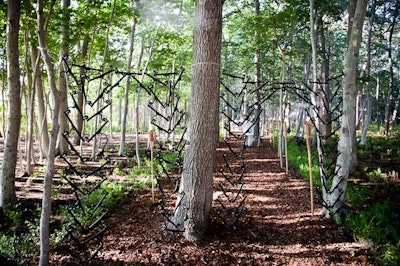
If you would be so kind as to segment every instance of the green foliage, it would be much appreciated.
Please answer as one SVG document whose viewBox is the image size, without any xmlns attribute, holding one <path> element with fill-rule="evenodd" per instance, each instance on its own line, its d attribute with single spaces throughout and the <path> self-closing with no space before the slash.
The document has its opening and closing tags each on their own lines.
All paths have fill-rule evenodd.
<svg viewBox="0 0 400 266">
<path fill-rule="evenodd" d="M 379 261 L 381 265 L 386 265 L 391 266 L 400 265 L 400 241 L 398 241 L 397 244 L 388 243 L 383 246 L 381 255 L 378 257 L 378 261 Z"/>
<path fill-rule="evenodd" d="M 358 208 L 362 207 L 365 203 L 367 196 L 370 192 L 368 188 L 364 186 L 354 185 L 356 184 L 350 183 L 349 183 L 347 187 L 345 197 L 345 201 L 349 202 L 354 208 Z"/>
<path fill-rule="evenodd" d="M 5 231 L 1 231 L 3 227 L 0 227 L 0 257 L 4 258 L 11 263 L 14 263 L 18 265 L 25 265 L 30 263 L 32 259 L 36 257 L 39 253 L 39 212 L 22 207 L 22 205 L 18 205 L 14 209 L 7 207 L 2 218 L 1 222 L 8 226 Z"/>
<path fill-rule="evenodd" d="M 288 160 L 290 165 L 297 167 L 298 172 L 303 179 L 309 181 L 309 168 L 307 148 L 305 143 L 301 142 L 297 142 L 291 137 L 289 137 L 287 146 L 288 154 Z M 320 179 L 320 172 L 318 162 L 318 155 L 316 149 L 312 149 L 312 173 L 314 182 L 318 187 L 321 184 Z M 277 143 L 277 138 L 276 141 Z"/>
<path fill-rule="evenodd" d="M 390 203 L 386 202 L 378 202 L 368 208 L 355 213 L 348 214 L 346 218 L 346 224 L 351 228 L 356 239 L 379 245 L 385 244 L 387 242 L 393 242 L 399 238 L 400 234 L 399 230 L 400 226 L 399 215 L 393 211 Z"/>
<path fill-rule="evenodd" d="M 393 169 L 394 165 L 384 163 L 389 158 L 390 162 L 399 161 L 398 154 L 398 146 L 400 149 L 400 143 L 398 139 L 375 138 L 369 138 L 366 146 L 360 146 L 359 153 L 360 160 L 375 167 L 377 159 L 379 159 L 379 165 L 383 163 L 383 167 L 370 168 L 366 167 L 361 167 L 351 175 L 356 178 L 350 180 L 347 187 L 345 197 L 346 202 L 351 206 L 352 210 L 345 218 L 345 226 L 352 230 L 355 239 L 365 242 L 376 247 L 379 253 L 378 260 L 383 265 L 399 265 L 400 261 L 400 218 L 398 212 L 398 208 L 394 207 L 393 202 L 397 202 L 394 195 L 398 195 L 400 191 L 398 184 L 390 181 L 389 169 Z M 304 178 L 308 180 L 309 170 L 308 166 L 307 151 L 304 143 L 297 143 L 291 138 L 288 139 L 288 157 L 290 165 L 297 167 L 299 174 Z M 317 164 L 317 153 L 314 148 L 312 155 L 315 168 L 313 166 L 313 173 L 314 177 L 319 176 L 319 170 Z"/>
</svg>

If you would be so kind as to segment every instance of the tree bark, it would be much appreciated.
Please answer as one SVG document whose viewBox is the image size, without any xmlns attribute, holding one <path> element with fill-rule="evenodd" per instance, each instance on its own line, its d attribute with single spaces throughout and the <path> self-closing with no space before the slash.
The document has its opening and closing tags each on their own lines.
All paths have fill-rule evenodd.
<svg viewBox="0 0 400 266">
<path fill-rule="evenodd" d="M 17 159 L 17 148 L 20 131 L 21 117 L 21 103 L 20 92 L 21 90 L 20 77 L 18 41 L 20 26 L 19 22 L 20 18 L 20 1 L 13 1 L 9 0 L 7 7 L 7 66 L 8 88 L 8 116 L 3 158 L 0 180 L 0 208 L 2 208 L 9 204 L 13 205 L 17 201 L 15 189 L 15 174 Z"/>
<path fill-rule="evenodd" d="M 58 122 L 60 107 L 59 100 L 61 96 L 56 84 L 55 72 L 51 57 L 48 52 L 46 42 L 43 11 L 43 0 L 38 0 L 37 18 L 38 22 L 39 48 L 40 47 L 41 54 L 45 63 L 47 70 L 49 84 L 54 106 L 52 116 L 52 129 L 50 133 L 50 145 L 47 158 L 48 158 L 45 178 L 44 179 L 43 195 L 40 222 L 40 256 L 39 265 L 49 265 L 50 245 L 50 231 L 49 226 L 51 210 L 51 189 L 53 178 L 55 173 L 54 160 L 55 162 L 57 138 L 59 130 L 59 120 Z"/>
<path fill-rule="evenodd" d="M 376 4 L 376 0 L 372 1 L 371 11 L 370 13 L 371 15 L 368 28 L 368 35 L 367 44 L 366 51 L 367 49 L 366 67 L 366 71 L 365 71 L 368 79 L 366 85 L 366 109 L 365 120 L 363 124 L 362 133 L 360 143 L 361 145 L 365 145 L 367 141 L 367 135 L 371 120 L 372 111 L 371 88 L 370 76 L 371 68 L 371 46 L 373 31 L 373 26 L 375 18 Z"/>
<path fill-rule="evenodd" d="M 58 88 L 61 94 L 60 103 L 59 121 L 60 127 L 58 135 L 57 150 L 57 154 L 67 154 L 69 151 L 69 145 L 66 139 L 64 138 L 63 133 L 69 131 L 69 126 L 67 117 L 64 112 L 68 108 L 67 87 L 67 78 L 64 64 L 60 63 L 59 69 L 60 73 L 58 81 Z M 68 57 L 69 53 L 69 19 L 68 9 L 70 5 L 71 0 L 62 0 L 61 2 L 63 13 L 61 20 L 61 34 L 60 38 L 61 42 L 60 55 L 60 62 L 62 62 L 62 58 Z"/>
<path fill-rule="evenodd" d="M 396 87 L 396 80 L 394 76 L 395 75 L 394 70 L 392 54 L 392 44 L 393 40 L 394 28 L 396 24 L 399 13 L 399 0 L 396 0 L 394 9 L 393 13 L 392 22 L 390 26 L 388 46 L 388 50 L 389 70 L 389 83 L 390 91 L 392 91 L 393 92 Z M 399 107 L 400 93 L 398 93 L 397 101 L 394 101 L 394 97 L 392 94 L 393 100 L 389 103 L 394 106 L 393 107 L 393 113 L 391 116 L 391 120 L 387 122 L 386 127 L 386 134 L 388 137 L 389 129 L 389 124 L 391 124 L 392 131 L 396 123 L 397 116 L 397 112 Z"/>
<path fill-rule="evenodd" d="M 220 74 L 221 38 L 222 34 L 222 12 L 223 0 L 197 0 L 195 4 L 194 34 L 193 47 L 191 97 L 189 128 L 189 146 L 186 152 L 184 162 L 184 169 L 175 212 L 172 220 L 177 226 L 184 224 L 184 234 L 187 239 L 198 241 L 203 237 L 206 229 L 212 202 L 213 188 L 213 173 L 216 150 L 218 143 L 218 121 Z"/>
<path fill-rule="evenodd" d="M 34 82 L 32 78 L 32 75 L 29 70 L 28 57 L 29 53 L 28 30 L 25 30 L 24 35 L 24 41 L 25 51 L 24 62 L 28 83 L 28 88 L 26 98 L 26 109 L 27 113 L 26 115 L 27 119 L 26 128 L 26 139 L 25 143 L 26 149 L 25 148 L 26 167 L 25 172 L 29 177 L 33 172 L 33 162 L 34 164 L 33 147 L 34 114 L 35 104 L 35 87 Z M 34 68 L 34 65 L 31 66 Z"/>
<path fill-rule="evenodd" d="M 37 46 L 37 43 L 33 42 L 31 44 L 31 62 L 34 67 L 33 75 L 36 97 L 38 108 L 38 121 L 40 149 L 40 159 L 46 158 L 48 152 L 49 146 L 49 137 L 47 117 L 45 102 L 44 98 L 45 98 L 44 94 L 43 81 L 41 73 L 39 67 L 39 58 Z"/>
<path fill-rule="evenodd" d="M 82 115 L 78 112 L 77 111 L 76 118 L 75 117 L 77 132 L 74 133 L 74 136 L 73 141 L 74 145 L 80 145 L 82 140 L 81 138 L 83 131 L 84 120 Z M 85 35 L 83 41 L 81 51 L 81 55 L 82 59 L 87 57 L 89 44 L 90 39 L 88 35 Z M 77 108 L 83 112 L 84 112 L 84 97 L 83 93 L 78 93 L 77 102 Z M 83 75 L 85 70 L 86 69 L 82 68 L 80 70 L 80 74 Z M 81 82 L 87 82 L 83 79 L 81 79 Z"/>
<path fill-rule="evenodd" d="M 335 175 L 329 192 L 324 200 L 326 205 L 323 210 L 322 214 L 326 217 L 334 216 L 339 217 L 341 213 L 349 174 L 357 163 L 356 155 L 356 140 L 355 136 L 356 113 L 355 115 L 357 90 L 356 82 L 358 63 L 358 57 L 362 36 L 362 30 L 365 17 L 368 0 L 351 0 L 356 2 L 356 8 L 352 25 L 351 32 L 345 59 L 343 86 L 343 114 L 341 122 L 340 135 L 338 146 L 338 156 L 336 164 Z"/>
<path fill-rule="evenodd" d="M 254 125 L 254 137 L 257 142 L 258 147 L 259 146 L 260 134 L 262 134 L 262 132 L 260 132 L 260 116 L 261 112 L 260 97 L 260 91 L 259 91 L 261 75 L 261 71 L 260 58 L 261 56 L 260 51 L 258 48 L 259 36 L 257 32 L 256 31 L 255 37 L 254 35 L 256 48 L 254 60 L 255 74 L 255 84 L 256 88 L 255 95 L 255 102 L 256 102 L 254 115 L 256 119 Z M 259 16 L 260 10 L 260 4 L 259 0 L 254 0 L 254 13 L 256 17 Z"/>
<path fill-rule="evenodd" d="M 125 149 L 126 130 L 127 120 L 128 111 L 129 99 L 129 92 L 131 83 L 131 79 L 128 75 L 127 80 L 124 96 L 124 107 L 122 115 L 122 123 L 121 134 L 120 145 L 118 155 L 120 156 L 124 155 Z M 128 54 L 127 71 L 127 72 L 131 72 L 132 59 L 134 48 L 134 41 L 136 29 L 137 21 L 137 16 L 135 15 L 131 29 L 130 40 L 130 46 Z M 138 10 L 140 1 L 136 0 L 135 3 L 136 3 L 135 12 L 139 11 Z"/>
</svg>

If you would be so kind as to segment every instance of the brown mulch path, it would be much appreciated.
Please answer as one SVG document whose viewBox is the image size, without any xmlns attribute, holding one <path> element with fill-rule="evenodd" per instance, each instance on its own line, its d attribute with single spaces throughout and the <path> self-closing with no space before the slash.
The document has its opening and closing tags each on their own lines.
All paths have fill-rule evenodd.
<svg viewBox="0 0 400 266">
<path fill-rule="evenodd" d="M 109 229 L 103 237 L 104 246 L 90 265 L 376 265 L 371 251 L 367 245 L 354 242 L 348 233 L 331 221 L 320 217 L 321 206 L 316 205 L 315 216 L 310 215 L 309 186 L 305 181 L 298 178 L 292 169 L 288 174 L 280 169 L 276 151 L 268 140 L 263 140 L 261 146 L 246 149 L 245 158 L 246 168 L 243 191 L 246 198 L 246 209 L 241 218 L 241 222 L 236 230 L 228 229 L 216 222 L 211 223 L 205 239 L 199 243 L 187 241 L 180 233 L 172 234 L 161 229 L 166 220 L 160 213 L 158 205 L 152 202 L 150 193 L 135 193 L 115 210 L 107 219 Z M 52 258 L 54 264 L 65 265 L 73 263 L 65 256 L 55 254 Z M 222 143 L 218 153 L 220 159 L 224 150 Z"/>
</svg>

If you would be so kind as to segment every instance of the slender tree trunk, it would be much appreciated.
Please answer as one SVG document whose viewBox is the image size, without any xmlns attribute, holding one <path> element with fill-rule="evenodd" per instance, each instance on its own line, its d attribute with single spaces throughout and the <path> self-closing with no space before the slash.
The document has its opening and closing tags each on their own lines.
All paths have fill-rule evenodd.
<svg viewBox="0 0 400 266">
<path fill-rule="evenodd" d="M 127 119 L 129 103 L 129 94 L 131 82 L 131 77 L 129 76 L 128 75 L 127 80 L 124 96 L 124 109 L 122 115 L 122 121 L 121 134 L 120 145 L 118 155 L 120 156 L 124 155 L 125 151 L 126 133 Z M 136 31 L 137 19 L 135 15 L 134 20 L 131 28 L 130 41 L 130 46 L 128 56 L 127 68 L 127 72 L 131 71 L 132 62 L 132 58 L 134 49 L 134 43 L 135 33 Z M 135 12 L 139 11 L 138 10 L 140 1 L 136 0 L 135 3 L 136 3 Z M 140 165 L 140 163 L 137 164 Z M 139 160 L 140 162 L 140 157 Z"/>
<path fill-rule="evenodd" d="M 29 177 L 33 171 L 33 134 L 34 126 L 33 128 L 34 123 L 35 91 L 35 87 L 33 79 L 28 67 L 29 63 L 28 64 L 29 58 L 28 60 L 29 51 L 28 32 L 29 31 L 25 30 L 24 35 L 25 55 L 24 57 L 26 74 L 28 78 L 27 103 L 26 105 L 27 115 L 26 139 L 26 151 L 25 155 L 26 159 L 26 173 Z M 31 67 L 34 68 L 34 66 Z"/>
<path fill-rule="evenodd" d="M 391 49 L 392 51 L 392 42 L 393 38 L 394 28 L 397 22 L 399 13 L 399 5 L 400 0 L 396 0 L 394 9 L 393 13 L 392 22 L 390 26 L 389 42 L 388 51 L 389 57 L 388 55 L 389 63 L 389 72 L 390 76 L 389 83 L 390 90 L 394 91 L 394 88 L 397 88 L 396 79 L 394 76 L 394 70 L 392 54 Z M 397 99 L 394 103 L 393 109 L 393 113 L 391 117 L 391 122 L 390 120 L 392 131 L 396 123 L 397 115 L 400 103 L 400 93 L 399 91 L 397 98 Z M 388 129 L 386 133 L 388 136 Z"/>
<path fill-rule="evenodd" d="M 2 106 L 5 107 L 6 105 L 5 101 L 6 81 L 6 71 L 2 71 L 2 91 L 1 89 L 2 96 L 1 94 L 2 100 Z M 2 108 L 2 121 L 1 119 L 2 125 L 0 131 L 0 137 L 2 137 L 4 138 L 6 130 L 6 108 Z M 7 58 L 6 54 L 5 56 L 6 51 L 3 48 L 2 59 L 2 68 L 5 69 L 6 69 L 6 65 L 8 61 Z M 7 38 L 5 38 L 5 43 L 4 41 L 3 47 L 6 47 Z"/>
<path fill-rule="evenodd" d="M 389 89 L 387 95 L 387 100 L 385 110 L 385 135 L 388 136 L 391 122 L 392 121 L 391 117 L 392 113 L 394 110 L 394 72 L 393 67 L 392 48 L 392 44 L 393 38 L 394 28 L 397 18 L 399 10 L 399 2 L 400 1 L 396 0 L 395 10 L 394 11 L 391 24 L 389 28 L 389 37 L 387 50 L 388 54 L 389 77 Z"/>
<path fill-rule="evenodd" d="M 46 172 L 44 182 L 42 204 L 40 223 L 40 256 L 39 265 L 43 266 L 45 265 L 49 265 L 50 245 L 50 231 L 49 226 L 51 210 L 51 189 L 53 178 L 55 173 L 54 160 L 55 162 L 57 140 L 59 129 L 59 121 L 58 121 L 60 109 L 59 101 L 61 96 L 56 84 L 55 71 L 52 61 L 47 49 L 45 31 L 43 11 L 43 0 L 38 0 L 37 14 L 39 43 L 40 50 L 47 69 L 48 79 L 54 106 L 52 116 L 52 128 L 50 134 L 50 142 Z"/>
<path fill-rule="evenodd" d="M 17 159 L 17 148 L 20 131 L 21 115 L 21 102 L 20 93 L 21 89 L 20 78 L 18 42 L 19 32 L 20 26 L 19 22 L 20 18 L 20 1 L 13 1 L 9 0 L 7 7 L 7 66 L 8 88 L 8 115 L 6 135 L 0 180 L 0 208 L 2 208 L 9 204 L 14 204 L 17 200 L 15 190 L 15 174 Z"/>
<path fill-rule="evenodd" d="M 219 100 L 221 43 L 222 29 L 222 10 L 223 0 L 196 0 L 195 8 L 193 51 L 191 99 L 189 126 L 190 130 L 189 139 L 189 146 L 185 155 L 184 164 L 184 169 L 173 221 L 178 226 L 184 224 L 186 238 L 192 240 L 201 240 L 207 227 L 212 200 L 213 190 L 213 175 L 216 150 L 218 143 L 218 118 Z"/>
<path fill-rule="evenodd" d="M 114 0 L 112 6 L 112 8 L 108 22 L 105 39 L 105 44 L 103 52 L 103 61 L 101 67 L 103 69 L 105 69 L 108 50 L 109 44 L 110 29 L 111 29 L 114 18 L 116 4 L 116 0 Z M 91 155 L 92 160 L 97 160 L 97 155 L 98 145 L 99 139 L 98 141 L 98 136 L 95 136 L 94 139 L 92 150 L 92 157 Z M 100 126 L 100 117 L 101 116 L 97 115 L 94 120 L 94 133 L 95 131 L 96 133 Z M 97 95 L 101 95 L 100 94 L 103 89 L 103 81 L 104 77 L 101 77 L 99 81 L 99 85 L 97 93 Z M 96 112 L 97 112 L 102 108 L 102 104 L 104 104 L 103 99 L 100 100 L 96 102 Z"/>
<path fill-rule="evenodd" d="M 259 89 L 260 85 L 261 73 L 260 56 L 261 56 L 259 49 L 256 49 L 255 54 L 254 60 L 255 72 L 255 84 L 256 88 L 255 95 L 255 101 L 256 103 L 255 108 L 255 113 L 254 115 L 256 119 L 254 125 L 254 137 L 256 141 L 257 139 L 257 145 L 259 145 L 260 134 L 262 134 L 262 132 L 260 132 L 260 116 L 261 112 L 260 97 L 260 93 Z M 259 16 L 260 10 L 260 4 L 259 0 L 254 0 L 254 13 L 256 17 Z M 255 41 L 255 43 L 258 47 L 259 37 L 258 33 L 257 32 L 254 37 Z"/>
<path fill-rule="evenodd" d="M 139 109 L 140 101 L 139 103 L 140 95 L 140 89 L 139 87 L 136 94 L 135 103 L 135 116 L 136 114 L 135 124 L 136 132 L 135 136 L 136 156 L 139 169 L 140 167 L 141 169 L 141 161 L 139 149 L 140 147 L 139 133 L 140 129 L 140 116 Z M 162 24 L 161 23 L 158 27 L 150 48 L 149 52 L 149 56 L 144 67 L 143 72 L 140 79 L 140 83 L 143 83 L 145 75 L 144 73 L 148 70 L 148 66 L 152 57 L 153 52 L 158 33 Z"/>
<path fill-rule="evenodd" d="M 356 156 L 356 148 L 355 127 L 356 121 L 355 108 L 357 92 L 356 80 L 358 65 L 358 55 L 362 37 L 362 30 L 365 17 L 368 0 L 350 0 L 356 2 L 356 8 L 349 41 L 345 59 L 344 77 L 343 84 L 343 114 L 341 122 L 340 135 L 338 146 L 338 156 L 336 164 L 335 175 L 329 192 L 327 196 L 324 200 L 328 206 L 324 206 L 323 215 L 327 217 L 335 216 L 339 217 L 341 213 L 349 174 L 357 163 Z"/>
<path fill-rule="evenodd" d="M 320 15 L 318 19 L 320 30 L 321 42 L 322 58 L 323 56 L 322 70 L 323 88 L 324 92 L 321 96 L 321 108 L 323 123 L 320 124 L 323 135 L 327 137 L 324 142 L 329 142 L 330 138 L 329 137 L 332 131 L 332 118 L 330 113 L 331 105 L 331 100 L 332 96 L 331 89 L 329 84 L 330 66 L 330 46 L 327 39 L 325 35 L 325 31 L 323 21 Z"/>
<path fill-rule="evenodd" d="M 370 13 L 371 15 L 368 28 L 368 35 L 367 44 L 366 51 L 367 49 L 366 68 L 366 74 L 368 78 L 368 80 L 366 84 L 366 111 L 365 120 L 363 124 L 361 139 L 360 143 L 361 145 L 365 145 L 367 141 L 367 135 L 371 120 L 372 111 L 371 88 L 370 76 L 371 68 L 371 44 L 373 32 L 373 26 L 375 18 L 376 4 L 376 0 L 372 0 L 371 12 Z"/>
<path fill-rule="evenodd" d="M 81 137 L 83 133 L 83 128 L 84 122 L 83 117 L 78 111 L 75 118 L 76 124 L 77 132 L 74 133 L 74 136 L 73 141 L 74 145 L 80 145 L 82 140 Z M 81 56 L 82 58 L 86 58 L 88 54 L 88 50 L 89 44 L 90 39 L 88 35 L 85 35 L 84 37 L 82 46 L 81 51 Z M 84 97 L 83 93 L 78 93 L 77 102 L 77 108 L 82 111 L 83 114 L 84 112 Z M 83 75 L 85 70 L 83 68 L 80 69 L 80 74 Z M 83 78 L 80 82 L 86 82 Z"/>
<path fill-rule="evenodd" d="M 60 127 L 58 135 L 57 150 L 57 154 L 67 154 L 69 151 L 69 145 L 66 139 L 64 138 L 63 133 L 69 131 L 69 126 L 67 117 L 64 112 L 68 107 L 67 75 L 64 66 L 62 62 L 62 58 L 68 57 L 69 53 L 69 14 L 70 0 L 62 0 L 61 2 L 64 14 L 63 14 L 61 22 L 61 34 L 60 38 L 61 42 L 60 55 L 61 62 L 59 67 L 60 73 L 58 80 L 58 88 L 61 94 L 60 103 L 59 121 Z"/>
<path fill-rule="evenodd" d="M 45 98 L 43 85 L 43 81 L 39 66 L 39 61 L 40 56 L 38 54 L 37 43 L 33 42 L 31 44 L 31 62 L 34 67 L 33 79 L 34 79 L 33 85 L 35 88 L 37 102 L 38 108 L 39 139 L 40 147 L 40 159 L 46 158 L 48 152 L 49 146 L 49 135 L 48 128 L 47 115 L 45 103 Z"/>
</svg>

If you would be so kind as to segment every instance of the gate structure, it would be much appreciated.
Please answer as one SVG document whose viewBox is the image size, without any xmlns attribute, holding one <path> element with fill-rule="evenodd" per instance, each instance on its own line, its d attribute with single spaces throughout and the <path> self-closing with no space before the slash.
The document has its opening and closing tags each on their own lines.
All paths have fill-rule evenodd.
<svg viewBox="0 0 400 266">
<path fill-rule="evenodd" d="M 186 139 L 186 113 L 182 104 L 178 89 L 184 72 L 184 68 L 170 73 L 144 72 L 132 73 L 122 72 L 112 68 L 105 72 L 101 69 L 95 69 L 73 63 L 69 64 L 68 60 L 64 59 L 66 72 L 73 80 L 73 89 L 70 95 L 73 104 L 64 112 L 71 126 L 71 130 L 62 134 L 70 146 L 72 155 L 61 155 L 67 166 L 63 172 L 62 177 L 71 187 L 74 193 L 74 200 L 67 208 L 70 215 L 68 232 L 65 242 L 71 254 L 82 262 L 89 262 L 103 246 L 101 236 L 108 229 L 103 219 L 109 212 L 104 202 L 108 193 L 100 186 L 107 178 L 104 169 L 111 162 L 106 153 L 107 136 L 101 132 L 109 121 L 103 113 L 111 104 L 111 91 L 119 85 L 127 77 L 134 80 L 139 89 L 145 91 L 150 98 L 147 106 L 151 116 L 149 123 L 155 132 L 156 183 L 159 190 L 159 204 L 161 212 L 169 226 L 166 230 L 179 231 L 182 225 L 174 225 L 170 218 L 174 216 L 175 206 L 171 202 L 176 199 L 183 167 L 183 155 L 185 147 L 188 143 Z M 338 167 L 334 168 L 337 156 L 336 142 L 329 142 L 338 129 L 341 112 L 340 77 L 333 78 L 326 83 L 319 82 L 312 88 L 305 83 L 300 87 L 291 82 L 287 83 L 269 81 L 256 83 L 246 76 L 237 76 L 224 73 L 221 81 L 220 108 L 225 134 L 224 143 L 226 150 L 223 155 L 222 164 L 217 167 L 221 178 L 218 184 L 219 191 L 213 206 L 219 222 L 231 229 L 237 229 L 245 209 L 246 196 L 243 192 L 244 178 L 246 167 L 244 162 L 246 149 L 245 140 L 247 133 L 260 119 L 264 103 L 277 93 L 292 93 L 309 106 L 306 110 L 310 120 L 314 126 L 316 135 L 322 184 L 321 197 L 323 206 L 331 210 L 336 203 L 323 201 L 335 188 L 329 189 L 330 179 L 337 174 Z M 93 121 L 94 126 L 90 133 L 80 129 L 71 115 L 76 113 L 86 123 Z M 69 140 L 72 133 L 78 136 L 81 144 L 79 151 Z M 329 132 L 322 130 L 324 125 L 334 125 Z M 250 123 L 252 127 L 241 128 L 245 121 Z M 89 87 L 98 87 L 97 93 L 90 92 Z M 327 93 L 327 85 L 334 88 L 332 94 Z M 83 151 L 89 146 L 93 148 L 91 154 Z M 94 170 L 90 165 L 94 160 L 97 166 Z M 232 145 L 238 140 L 242 141 L 240 145 Z M 111 82 L 111 75 L 116 82 Z"/>
<path fill-rule="evenodd" d="M 68 232 L 63 244 L 69 249 L 71 256 L 82 262 L 88 262 L 96 255 L 103 245 L 101 238 L 102 234 L 108 229 L 104 220 L 109 211 L 104 204 L 107 194 L 101 185 L 108 178 L 104 168 L 111 162 L 105 151 L 108 140 L 106 135 L 101 132 L 108 122 L 103 112 L 111 105 L 110 92 L 115 89 L 126 75 L 119 74 L 117 82 L 110 84 L 110 75 L 115 73 L 114 69 L 105 72 L 101 69 L 95 69 L 73 63 L 70 65 L 67 58 L 64 58 L 66 73 L 73 79 L 73 89 L 70 95 L 73 104 L 64 111 L 71 127 L 70 131 L 63 132 L 63 136 L 70 146 L 71 154 L 62 154 L 61 156 L 67 165 L 62 174 L 63 180 L 70 185 L 74 194 L 74 200 L 67 208 L 69 214 L 67 218 Z M 85 125 L 81 129 L 73 118 L 73 114 L 78 116 L 84 124 L 93 123 L 92 131 L 85 130 Z M 80 147 L 76 147 L 70 140 L 72 133 L 79 139 Z M 91 91 L 95 85 L 98 89 L 96 94 Z M 96 165 L 94 169 L 92 164 Z"/>
</svg>

